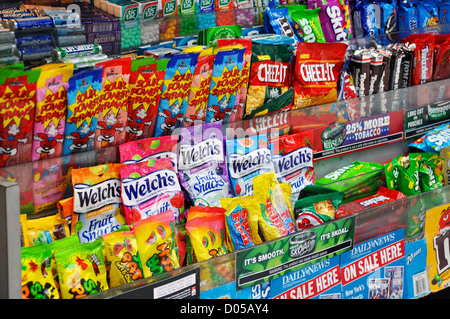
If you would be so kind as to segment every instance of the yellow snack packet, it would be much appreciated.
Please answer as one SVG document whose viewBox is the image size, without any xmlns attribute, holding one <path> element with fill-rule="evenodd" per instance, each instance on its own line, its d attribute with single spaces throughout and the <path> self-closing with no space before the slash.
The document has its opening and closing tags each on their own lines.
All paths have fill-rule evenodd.
<svg viewBox="0 0 450 319">
<path fill-rule="evenodd" d="M 44 244 L 48 244 L 66 237 L 70 235 L 70 230 L 68 225 L 68 221 L 62 218 L 58 211 L 57 214 L 45 217 L 38 218 L 34 219 L 23 219 L 22 222 L 24 245 L 26 247 Z"/>
<path fill-rule="evenodd" d="M 21 250 L 21 265 L 22 299 L 60 299 L 59 293 L 55 279 L 51 270 L 51 261 L 52 253 L 45 244 L 37 246 L 23 247 Z"/>
<path fill-rule="evenodd" d="M 133 225 L 139 253 L 142 265 L 143 273 L 144 277 L 146 278 L 179 268 L 180 268 L 177 250 L 177 242 L 174 213 L 170 210 L 165 212 L 136 221 Z"/>
<path fill-rule="evenodd" d="M 110 287 L 112 288 L 138 280 L 143 278 L 143 271 L 137 247 L 137 243 L 134 231 L 130 230 L 131 231 L 118 231 L 111 233 L 102 236 L 104 243 L 104 251 L 106 259 L 109 263 Z"/>
<path fill-rule="evenodd" d="M 259 220 L 259 228 L 263 235 L 262 237 L 263 241 L 269 241 L 295 232 L 295 226 L 291 208 L 280 184 L 277 179 L 274 171 L 270 171 L 270 172 L 254 177 L 253 181 L 254 193 L 254 197 L 259 205 L 260 207 L 261 216 Z"/>
</svg>

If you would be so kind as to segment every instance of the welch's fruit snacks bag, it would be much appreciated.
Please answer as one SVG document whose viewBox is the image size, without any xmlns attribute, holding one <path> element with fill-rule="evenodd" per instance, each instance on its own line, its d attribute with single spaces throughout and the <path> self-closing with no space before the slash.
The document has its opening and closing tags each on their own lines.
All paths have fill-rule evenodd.
<svg viewBox="0 0 450 319">
<path fill-rule="evenodd" d="M 262 135 L 250 136 L 226 141 L 226 145 L 228 157 L 228 169 L 234 195 L 239 196 L 253 195 L 253 178 L 261 174 L 266 173 L 274 169 L 272 157 L 272 145 L 270 144 L 266 134 L 260 134 Z"/>
<path fill-rule="evenodd" d="M 222 123 L 216 122 L 184 128 L 181 130 L 179 156 L 178 161 L 179 177 L 183 186 L 187 191 L 194 205 L 199 206 L 220 206 L 220 198 L 232 197 L 231 186 L 226 166 L 225 157 L 225 150 L 224 139 L 222 131 Z"/>
<path fill-rule="evenodd" d="M 124 166 L 120 172 L 122 183 L 122 197 L 127 224 L 131 225 L 135 222 L 171 210 L 177 223 L 183 218 L 184 206 L 184 199 L 178 179 L 170 158 L 161 158 L 163 159 L 152 160 Z"/>
</svg>

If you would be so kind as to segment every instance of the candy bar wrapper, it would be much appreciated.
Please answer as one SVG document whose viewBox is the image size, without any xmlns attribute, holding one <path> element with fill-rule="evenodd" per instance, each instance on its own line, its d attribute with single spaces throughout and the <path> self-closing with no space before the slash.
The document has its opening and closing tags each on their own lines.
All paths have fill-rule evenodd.
<svg viewBox="0 0 450 319">
<path fill-rule="evenodd" d="M 169 59 L 165 59 L 153 60 L 153 58 L 140 58 L 132 61 L 131 66 L 131 72 L 129 86 L 128 119 L 126 129 L 126 141 L 130 141 L 153 136 L 155 128 L 156 117 L 160 100 L 161 93 L 166 69 Z"/>
<path fill-rule="evenodd" d="M 390 45 L 387 47 L 391 50 L 392 54 L 390 65 L 389 84 L 389 90 L 396 90 L 398 89 L 400 85 L 400 81 L 402 74 L 402 67 L 401 69 L 403 59 L 404 57 L 404 53 L 400 50 L 398 48 L 398 44 L 394 45 Z"/>
<path fill-rule="evenodd" d="M 391 50 L 390 50 L 385 47 L 377 47 L 377 52 L 383 56 L 383 70 L 381 74 L 381 78 L 379 84 L 378 92 L 384 92 L 389 90 L 389 84 L 390 66 L 390 62 L 392 57 L 392 53 Z"/>
<path fill-rule="evenodd" d="M 62 157 L 57 158 L 52 158 L 45 160 L 36 161 L 32 163 L 32 178 L 33 192 L 34 214 L 47 209 L 56 208 L 57 202 L 63 198 L 64 196 L 67 185 L 67 181 L 63 171 L 62 162 Z"/>
<path fill-rule="evenodd" d="M 206 117 L 206 109 L 207 107 L 212 70 L 215 57 L 214 55 L 209 55 L 205 57 L 199 57 L 198 62 L 195 68 L 191 89 L 184 119 L 184 127 L 195 125 L 199 125 L 205 123 Z"/>
<path fill-rule="evenodd" d="M 162 89 L 162 93 L 159 104 L 154 135 L 157 137 L 167 135 L 171 135 L 174 130 L 182 127 L 188 102 L 189 95 L 199 54 L 197 51 L 190 53 L 181 53 L 173 56 L 168 63 Z"/>
<path fill-rule="evenodd" d="M 82 151 L 94 150 L 94 141 L 95 131 L 97 127 L 98 115 L 98 96 L 101 89 L 102 77 L 102 68 L 97 68 L 93 70 L 82 71 L 73 76 L 69 80 L 69 86 L 67 92 L 68 108 L 66 122 L 63 152 L 63 155 L 67 155 Z"/>
<path fill-rule="evenodd" d="M 383 70 L 383 55 L 374 51 L 371 51 L 370 70 L 369 92 L 369 95 L 378 93 Z"/>
<path fill-rule="evenodd" d="M 242 120 L 244 115 L 244 109 L 246 104 L 247 98 L 247 94 L 249 83 L 250 72 L 252 51 L 252 43 L 251 39 L 246 39 L 240 38 L 238 39 L 218 39 L 217 42 L 218 46 L 234 45 L 238 44 L 242 45 L 245 50 L 243 58 L 243 64 L 241 72 L 239 92 L 239 98 L 236 102 L 236 111 L 231 114 L 230 119 L 230 123 L 238 122 Z"/>
<path fill-rule="evenodd" d="M 435 51 L 434 62 L 433 77 L 433 81 L 435 81 L 450 78 L 450 43 L 448 35 L 435 35 Z"/>
<path fill-rule="evenodd" d="M 11 70 L 5 73 L 0 82 L 0 167 L 16 165 L 20 163 L 26 163 L 31 162 L 31 156 L 33 136 L 33 128 L 36 100 L 36 89 L 37 81 L 40 75 L 40 69 L 26 71 L 20 70 Z"/>
<path fill-rule="evenodd" d="M 412 74 L 412 85 L 416 85 L 428 83 L 432 80 L 434 52 L 434 48 L 435 36 L 431 34 L 413 34 L 401 40 L 401 43 L 407 44 L 408 43 L 414 43 L 415 45 Z"/>
<path fill-rule="evenodd" d="M 210 87 L 210 92 L 208 100 L 205 123 L 220 122 L 226 124 L 230 123 L 230 116 L 237 111 L 237 109 L 239 98 L 239 93 L 241 82 L 241 73 L 243 65 L 244 55 L 245 49 L 233 49 L 220 51 L 220 47 L 214 61 L 212 72 L 212 77 Z"/>
<path fill-rule="evenodd" d="M 18 183 L 20 192 L 20 214 L 30 214 L 34 212 L 33 198 L 32 167 L 32 163 L 28 161 L 28 163 L 0 168 L 0 177 L 8 181 L 14 182 Z"/>
<path fill-rule="evenodd" d="M 356 50 L 353 54 L 351 58 L 350 66 L 353 78 L 356 91 L 359 97 L 365 96 L 369 95 L 370 89 L 370 76 L 371 56 L 368 50 L 363 49 L 361 50 Z"/>
<path fill-rule="evenodd" d="M 116 59 L 110 60 L 98 63 L 96 66 L 103 66 L 102 81 L 102 87 L 99 96 L 99 110 L 97 126 L 95 134 L 94 148 L 98 149 L 121 144 L 125 142 L 125 130 L 127 123 L 127 117 L 128 95 L 129 95 L 128 86 L 131 69 L 131 57 L 123 57 Z"/>
<path fill-rule="evenodd" d="M 424 237 L 427 244 L 427 265 L 428 281 L 431 292 L 436 292 L 448 287 L 450 270 L 447 266 L 448 264 L 446 257 L 446 243 L 448 242 L 450 234 L 448 226 L 446 222 L 450 213 L 450 204 L 445 204 L 433 208 L 426 211 L 425 230 Z"/>
<path fill-rule="evenodd" d="M 308 1 L 308 8 L 311 9 L 320 8 L 319 13 L 319 17 L 326 42 L 336 42 L 349 40 L 353 38 L 352 24 L 350 14 L 350 10 L 348 2 L 340 1 L 336 0 L 326 1 L 314 0 L 316 1 Z"/>
<path fill-rule="evenodd" d="M 69 85 L 68 81 L 73 74 L 73 64 L 69 63 L 61 63 L 59 64 L 50 64 L 39 67 L 41 72 L 37 85 L 36 94 L 36 108 L 33 132 L 32 161 L 49 158 L 55 158 L 62 155 L 67 111 L 67 90 Z"/>
</svg>

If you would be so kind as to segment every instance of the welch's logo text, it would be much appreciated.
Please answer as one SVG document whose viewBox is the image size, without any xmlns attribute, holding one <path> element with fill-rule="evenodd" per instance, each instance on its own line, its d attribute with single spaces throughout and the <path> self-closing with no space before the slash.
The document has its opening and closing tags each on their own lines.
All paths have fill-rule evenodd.
<svg viewBox="0 0 450 319">
<path fill-rule="evenodd" d="M 85 213 L 96 210 L 110 204 L 121 203 L 121 181 L 118 179 L 110 179 L 94 185 L 80 184 L 74 184 L 74 212 L 79 213 Z"/>
<path fill-rule="evenodd" d="M 250 152 L 244 155 L 238 154 L 231 154 L 229 157 L 229 170 L 231 178 L 239 178 L 249 174 L 260 169 L 269 169 L 273 166 L 271 154 L 270 150 L 266 148 L 262 148 Z"/>
<path fill-rule="evenodd" d="M 159 170 L 136 179 L 130 178 L 124 178 L 122 181 L 122 196 L 123 204 L 127 206 L 131 206 L 142 203 L 163 193 L 167 193 L 173 191 L 180 191 L 179 184 L 177 184 L 177 177 L 175 171 L 166 169 L 168 170 Z"/>
<path fill-rule="evenodd" d="M 308 147 L 303 147 L 285 155 L 279 155 L 273 157 L 274 166 L 276 175 L 282 177 L 306 167 L 313 167 L 312 159 L 313 157 L 312 153 L 312 148 Z"/>
<path fill-rule="evenodd" d="M 207 162 L 214 161 L 223 162 L 224 158 L 223 149 L 223 145 L 221 141 L 217 138 L 212 138 L 201 142 L 196 145 L 181 145 L 180 150 L 178 169 L 184 170 L 199 166 Z"/>
</svg>

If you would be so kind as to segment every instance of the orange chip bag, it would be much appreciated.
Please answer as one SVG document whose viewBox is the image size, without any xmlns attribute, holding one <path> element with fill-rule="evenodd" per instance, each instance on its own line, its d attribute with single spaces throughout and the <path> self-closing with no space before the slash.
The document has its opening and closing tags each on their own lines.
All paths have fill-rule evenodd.
<svg viewBox="0 0 450 319">
<path fill-rule="evenodd" d="M 344 43 L 314 43 L 302 42 L 297 46 L 293 85 L 294 89 L 294 104 L 292 109 L 296 109 L 316 105 L 334 102 L 337 102 L 337 84 L 340 72 L 344 61 L 345 55 L 348 45 Z"/>
<path fill-rule="evenodd" d="M 76 169 L 72 170 L 72 182 L 74 194 L 74 201 L 73 210 L 77 220 L 73 228 L 78 233 L 81 243 L 92 242 L 103 235 L 114 231 L 120 228 L 120 226 L 126 224 L 123 208 L 121 194 L 121 188 L 120 169 L 125 164 L 104 164 L 91 167 Z"/>
<path fill-rule="evenodd" d="M 177 237 L 175 225 L 175 218 L 173 212 L 169 210 L 147 218 L 136 221 L 133 225 L 140 257 L 145 278 L 146 278 L 179 268 L 179 260 L 177 250 Z"/>
</svg>

